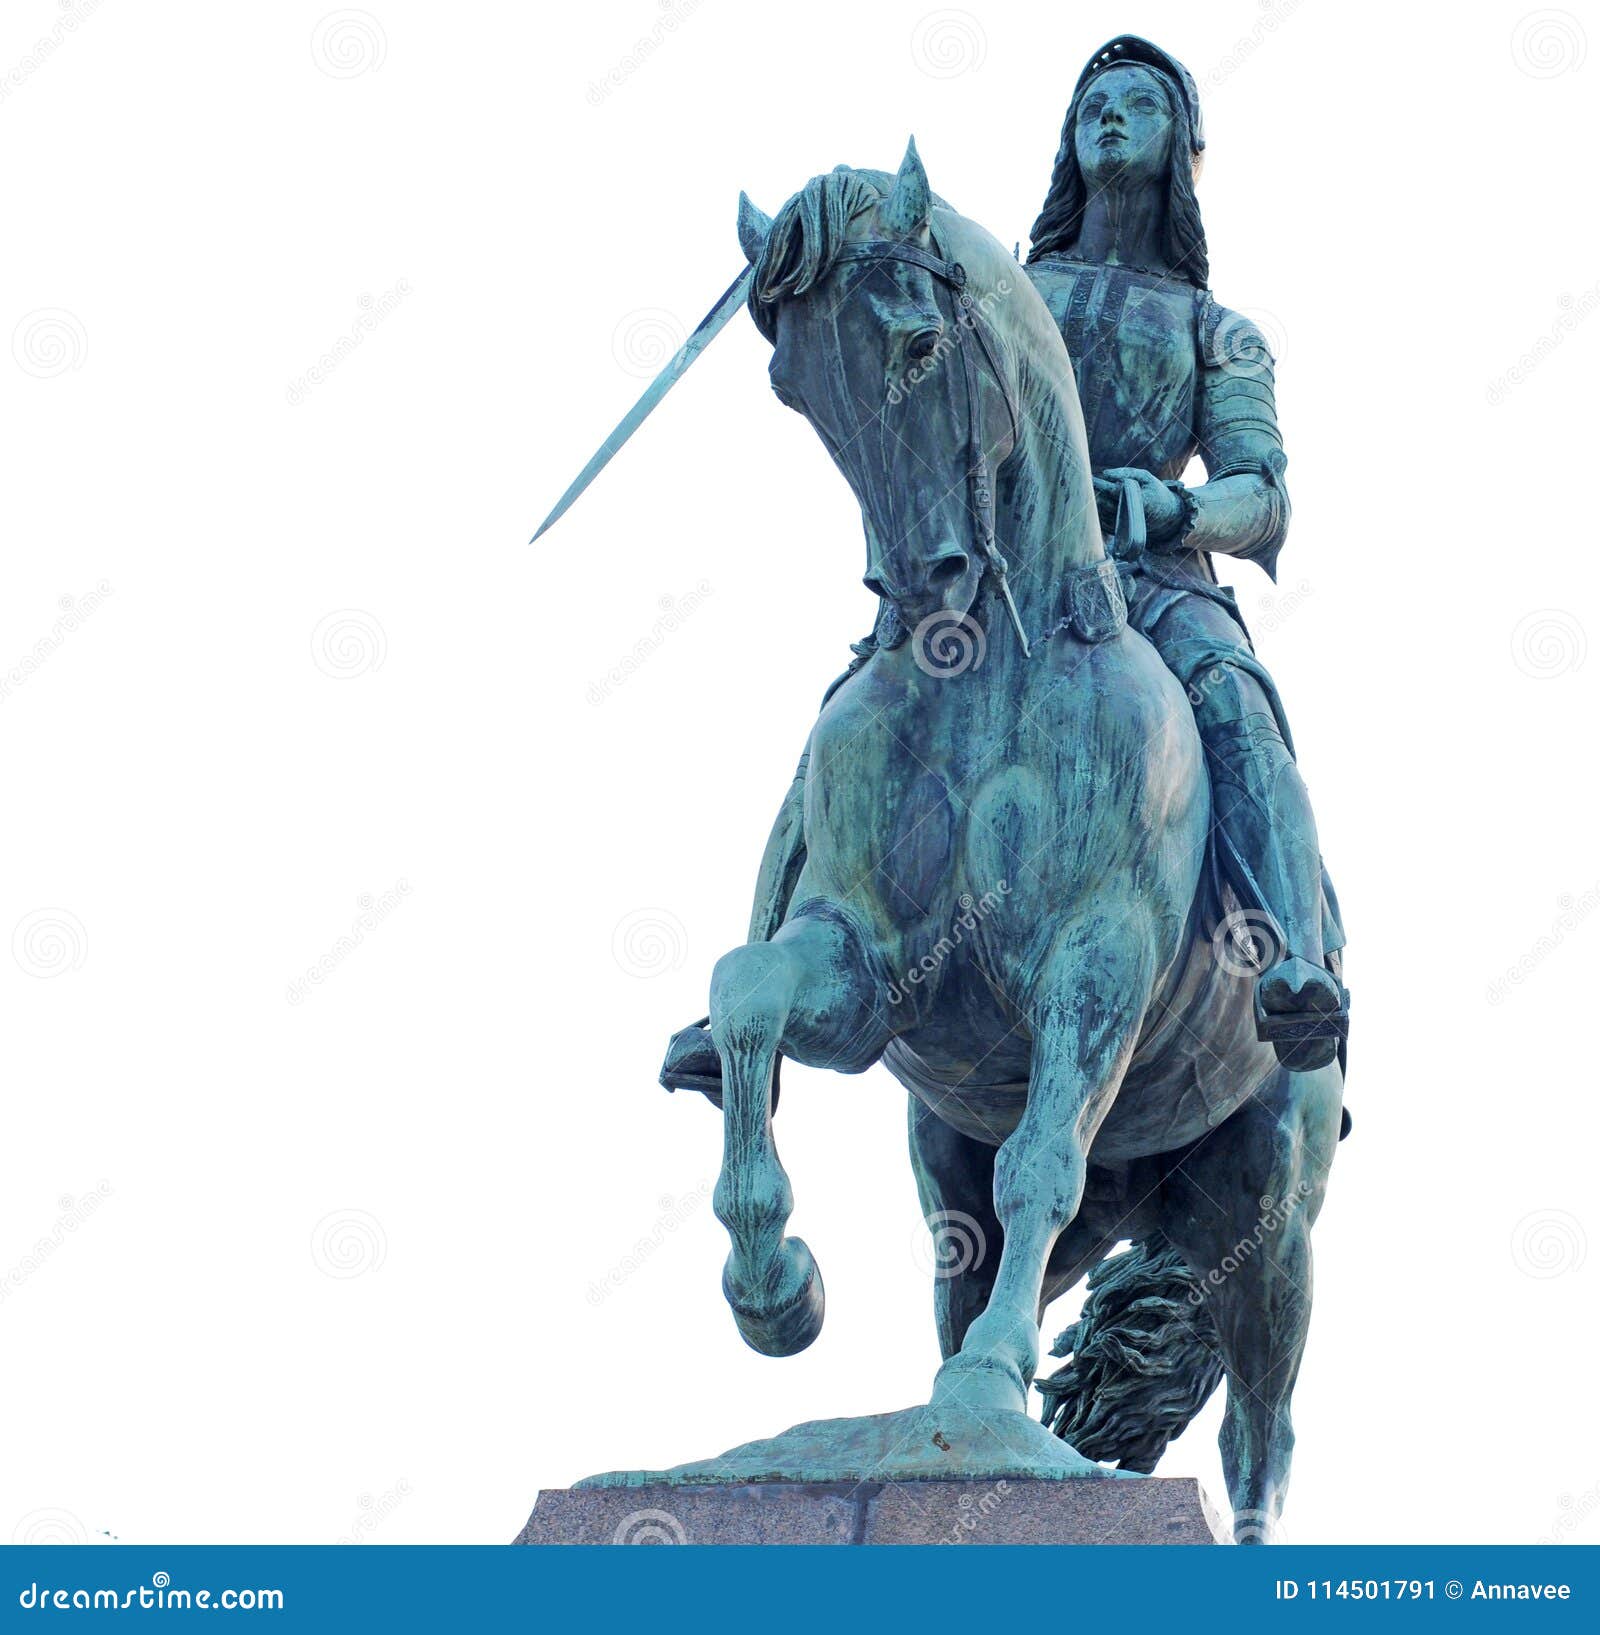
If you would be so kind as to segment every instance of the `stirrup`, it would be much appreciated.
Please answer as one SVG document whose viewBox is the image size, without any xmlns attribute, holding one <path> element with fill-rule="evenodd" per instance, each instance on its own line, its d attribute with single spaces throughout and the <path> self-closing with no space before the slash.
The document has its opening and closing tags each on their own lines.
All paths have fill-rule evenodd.
<svg viewBox="0 0 1600 1635">
<path fill-rule="evenodd" d="M 708 1016 L 676 1032 L 670 1040 L 659 1077 L 659 1083 L 670 1092 L 682 1089 L 696 1090 L 706 1094 L 720 1107 L 722 1082 L 720 1064 L 711 1046 L 707 1028 L 710 1020 Z M 708 1053 L 717 1070 L 713 1072 L 705 1071 L 704 1064 Z"/>
<path fill-rule="evenodd" d="M 1318 1010 L 1298 1012 L 1269 1012 L 1264 1009 L 1258 985 L 1254 995 L 1254 1012 L 1257 1040 L 1275 1045 L 1302 1043 L 1331 1038 L 1343 1043 L 1348 1041 L 1350 991 L 1340 983 L 1340 1007 L 1336 1010 Z"/>
</svg>

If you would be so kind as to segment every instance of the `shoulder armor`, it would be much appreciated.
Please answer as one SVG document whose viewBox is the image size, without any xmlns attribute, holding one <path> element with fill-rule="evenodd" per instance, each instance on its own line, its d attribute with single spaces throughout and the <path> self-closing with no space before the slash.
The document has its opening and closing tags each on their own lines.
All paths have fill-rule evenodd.
<svg viewBox="0 0 1600 1635">
<path fill-rule="evenodd" d="M 1265 336 L 1257 325 L 1243 314 L 1223 307 L 1205 291 L 1198 317 L 1200 359 L 1206 367 L 1265 365 L 1270 367 L 1275 361 Z"/>
</svg>

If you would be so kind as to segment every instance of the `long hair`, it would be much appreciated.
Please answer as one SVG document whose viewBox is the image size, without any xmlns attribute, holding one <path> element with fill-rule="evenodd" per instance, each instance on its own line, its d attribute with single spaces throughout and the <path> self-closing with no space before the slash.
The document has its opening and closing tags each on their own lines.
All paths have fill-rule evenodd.
<svg viewBox="0 0 1600 1635">
<path fill-rule="evenodd" d="M 1209 263 L 1205 234 L 1194 187 L 1193 130 L 1185 99 L 1175 94 L 1169 76 L 1150 64 L 1140 64 L 1161 83 L 1173 120 L 1164 217 L 1164 252 L 1176 272 L 1200 288 L 1209 286 Z M 1087 187 L 1076 157 L 1075 129 L 1082 100 L 1094 83 L 1093 77 L 1074 94 L 1066 114 L 1049 190 L 1031 233 L 1030 263 L 1048 254 L 1069 253 L 1077 243 L 1088 198 Z"/>
</svg>

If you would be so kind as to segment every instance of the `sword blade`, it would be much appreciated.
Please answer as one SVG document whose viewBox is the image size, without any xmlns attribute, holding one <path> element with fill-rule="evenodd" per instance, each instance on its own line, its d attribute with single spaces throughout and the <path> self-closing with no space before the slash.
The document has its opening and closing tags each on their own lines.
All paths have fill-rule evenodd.
<svg viewBox="0 0 1600 1635">
<path fill-rule="evenodd" d="M 748 267 L 742 271 L 582 469 L 529 542 L 536 542 L 573 504 L 744 303 L 753 270 Z"/>
</svg>

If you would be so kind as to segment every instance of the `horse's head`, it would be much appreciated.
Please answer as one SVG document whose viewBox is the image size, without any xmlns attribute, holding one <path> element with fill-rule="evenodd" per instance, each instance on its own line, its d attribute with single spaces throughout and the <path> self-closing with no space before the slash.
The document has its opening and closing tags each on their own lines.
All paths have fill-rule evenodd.
<svg viewBox="0 0 1600 1635">
<path fill-rule="evenodd" d="M 934 612 L 967 613 L 994 554 L 995 473 L 1017 445 L 1016 356 L 991 308 L 1026 281 L 1000 244 L 933 195 L 913 142 L 896 176 L 844 167 L 813 179 L 770 221 L 741 195 L 738 236 L 754 271 L 749 309 L 774 349 L 769 373 L 776 396 L 809 419 L 861 504 L 867 543 L 866 583 L 913 625 Z"/>
</svg>

